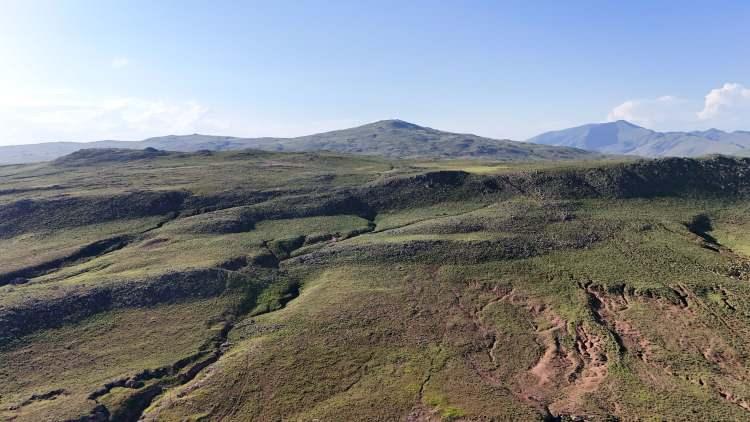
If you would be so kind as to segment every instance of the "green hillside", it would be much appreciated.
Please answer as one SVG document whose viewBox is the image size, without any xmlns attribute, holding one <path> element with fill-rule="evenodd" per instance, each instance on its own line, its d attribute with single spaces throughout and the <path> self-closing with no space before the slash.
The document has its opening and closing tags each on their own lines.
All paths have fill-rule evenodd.
<svg viewBox="0 0 750 422">
<path fill-rule="evenodd" d="M 0 419 L 16 421 L 256 421 L 617 420 L 744 420 L 750 417 L 750 237 L 747 224 L 750 219 L 750 159 L 725 158 L 639 161 L 539 161 L 527 162 L 400 160 L 329 153 L 239 152 L 168 153 L 149 151 L 100 150 L 77 153 L 47 164 L 0 166 Z"/>
</svg>

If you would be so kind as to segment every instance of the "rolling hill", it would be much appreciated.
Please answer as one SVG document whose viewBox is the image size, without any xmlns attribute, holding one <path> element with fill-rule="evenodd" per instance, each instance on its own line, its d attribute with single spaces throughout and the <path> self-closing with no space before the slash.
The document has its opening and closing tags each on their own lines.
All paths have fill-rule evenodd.
<svg viewBox="0 0 750 422">
<path fill-rule="evenodd" d="M 242 138 L 194 134 L 181 136 L 172 135 L 133 142 L 119 141 L 101 141 L 89 143 L 62 142 L 0 147 L 0 164 L 9 164 L 48 161 L 83 148 L 110 148 L 143 149 L 147 147 L 171 151 L 192 152 L 201 150 L 222 151 L 240 150 L 249 148 L 282 152 L 328 151 L 341 153 L 363 155 L 374 155 L 392 158 L 478 158 L 504 161 L 562 159 L 582 159 L 599 158 L 600 154 L 567 147 L 557 147 L 481 137 L 476 135 L 450 133 L 397 120 L 384 120 L 354 128 L 292 138 Z"/>
<path fill-rule="evenodd" d="M 404 421 L 747 420 L 750 415 L 750 229 L 750 159 L 728 158 L 585 162 L 501 162 L 390 159 L 329 153 L 242 151 L 192 153 L 97 149 L 80 151 L 52 162 L 0 167 L 0 419 L 11 421 Z"/>
<path fill-rule="evenodd" d="M 745 131 L 725 132 L 717 129 L 687 132 L 658 132 L 638 126 L 626 121 L 621 120 L 613 122 L 586 125 L 557 131 L 548 132 L 529 139 L 528 142 L 547 145 L 574 147 L 609 154 L 627 154 L 648 157 L 665 157 L 669 156 L 692 157 L 720 154 L 743 156 L 750 156 L 750 132 Z"/>
</svg>

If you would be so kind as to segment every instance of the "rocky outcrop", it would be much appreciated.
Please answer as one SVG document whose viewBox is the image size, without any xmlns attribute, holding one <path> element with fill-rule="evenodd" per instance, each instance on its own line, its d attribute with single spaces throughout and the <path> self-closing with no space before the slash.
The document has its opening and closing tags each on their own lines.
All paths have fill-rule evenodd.
<svg viewBox="0 0 750 422">
<path fill-rule="evenodd" d="M 129 242 L 128 236 L 119 236 L 97 241 L 80 248 L 70 255 L 14 271 L 4 273 L 0 273 L 0 286 L 7 284 L 25 284 L 29 279 L 43 275 L 48 272 L 56 270 L 64 266 L 76 263 L 120 249 L 126 246 Z"/>
<path fill-rule="evenodd" d="M 596 167 L 585 166 L 527 171 L 496 175 L 477 175 L 459 171 L 441 171 L 409 176 L 387 178 L 371 183 L 353 191 L 354 195 L 376 210 L 405 208 L 432 204 L 446 201 L 479 200 L 483 198 L 494 200 L 519 196 L 546 199 L 623 198 L 647 198 L 665 196 L 747 196 L 750 192 L 750 158 L 736 158 L 718 156 L 704 159 L 670 158 L 655 160 L 646 160 L 624 163 L 602 164 Z"/>
<path fill-rule="evenodd" d="M 218 296 L 226 289 L 232 275 L 224 269 L 203 269 L 177 273 L 169 273 L 142 280 L 138 280 L 104 283 L 99 287 L 77 292 L 71 292 L 55 299 L 32 301 L 16 307 L 0 310 L 0 343 L 28 334 L 41 329 L 56 327 L 66 323 L 79 321 L 94 314 L 112 309 L 143 306 L 152 306 L 186 299 Z"/>
<path fill-rule="evenodd" d="M 139 191 L 110 196 L 85 196 L 38 200 L 21 200 L 0 206 L 0 239 L 14 236 L 26 232 L 57 229 L 87 225 L 122 219 L 128 219 L 169 214 L 180 210 L 189 193 L 184 191 Z"/>
<path fill-rule="evenodd" d="M 53 165 L 71 167 L 93 165 L 107 164 L 115 162 L 125 162 L 163 157 L 170 155 L 178 155 L 178 153 L 173 153 L 149 147 L 139 150 L 116 148 L 85 148 L 61 157 L 53 161 Z"/>
</svg>

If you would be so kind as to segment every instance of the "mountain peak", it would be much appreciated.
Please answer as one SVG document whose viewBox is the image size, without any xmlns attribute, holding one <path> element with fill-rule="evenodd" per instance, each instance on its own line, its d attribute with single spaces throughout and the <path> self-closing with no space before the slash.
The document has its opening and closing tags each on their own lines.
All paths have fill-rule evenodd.
<svg viewBox="0 0 750 422">
<path fill-rule="evenodd" d="M 632 128 L 637 128 L 642 129 L 642 127 L 635 124 L 626 120 L 621 119 L 613 122 L 609 122 L 617 126 L 622 126 Z"/>
<path fill-rule="evenodd" d="M 731 134 L 715 128 L 702 131 L 682 132 L 659 132 L 639 126 L 624 120 L 617 120 L 604 123 L 592 124 L 545 133 L 529 139 L 529 142 L 547 145 L 573 147 L 610 154 L 629 154 L 650 157 L 682 156 L 693 157 L 715 154 L 735 154 L 745 156 L 750 155 L 750 133 L 735 132 Z"/>
<path fill-rule="evenodd" d="M 418 125 L 398 119 L 387 119 L 378 121 L 352 128 L 320 133 L 276 142 L 271 146 L 277 151 L 332 151 L 352 154 L 377 155 L 393 158 L 480 158 L 504 160 L 573 159 L 592 157 L 592 153 L 570 148 L 546 148 L 513 141 L 492 139 L 470 134 L 453 133 Z"/>
<path fill-rule="evenodd" d="M 715 128 L 711 128 L 705 131 L 704 130 L 704 135 L 711 137 L 717 137 L 722 136 L 726 134 L 727 133 L 723 131 Z"/>
<path fill-rule="evenodd" d="M 398 119 L 389 119 L 385 120 L 382 120 L 369 124 L 363 126 L 383 127 L 391 129 L 408 129 L 412 130 L 419 129 L 424 129 L 424 127 L 408 122 Z"/>
<path fill-rule="evenodd" d="M 697 131 L 687 132 L 691 135 L 702 137 L 714 141 L 718 141 L 728 133 L 726 132 L 715 128 L 711 128 L 703 131 Z"/>
</svg>

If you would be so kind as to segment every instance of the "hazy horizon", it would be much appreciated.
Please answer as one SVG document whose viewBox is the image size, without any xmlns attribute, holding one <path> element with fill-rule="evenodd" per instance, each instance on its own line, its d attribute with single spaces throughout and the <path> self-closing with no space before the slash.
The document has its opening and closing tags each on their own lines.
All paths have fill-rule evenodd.
<svg viewBox="0 0 750 422">
<path fill-rule="evenodd" d="M 0 143 L 0 147 L 5 146 L 16 146 L 33 145 L 53 143 L 81 143 L 86 144 L 100 142 L 138 142 L 154 138 L 170 137 L 171 136 L 182 137 L 194 135 L 253 139 L 254 138 L 264 138 L 260 136 L 239 136 L 228 133 L 194 133 L 170 133 L 138 139 L 109 139 L 87 140 L 67 140 L 31 142 L 19 144 L 4 144 Z M 353 128 L 380 121 L 393 120 L 400 120 L 405 121 L 404 119 L 393 118 L 389 119 L 381 119 L 370 122 L 366 122 L 349 127 L 333 128 L 324 132 L 340 130 Z M 504 139 L 522 142 L 527 142 L 531 138 L 519 139 L 514 139 L 506 137 L 498 137 L 486 136 L 481 133 L 467 132 L 455 132 L 456 133 L 464 133 L 481 136 L 494 139 Z M 736 132 L 747 132 L 747 130 L 739 129 L 731 131 L 727 131 L 720 128 L 711 127 L 704 129 L 694 131 L 719 130 L 729 133 Z M 314 135 L 322 132 L 312 132 L 300 135 L 288 136 L 266 136 L 270 138 L 277 138 L 281 139 L 307 135 Z M 573 126 L 574 127 L 592 124 L 596 124 L 613 122 L 616 120 L 608 120 L 610 121 L 583 123 L 585 124 Z M 549 133 L 570 128 L 563 128 L 551 129 Z M 693 132 L 690 130 L 676 130 L 673 132 Z M 426 127 L 418 122 L 412 122 L 407 122 Z M 438 127 L 431 127 L 433 129 L 446 131 Z M 644 126 L 637 125 L 646 129 L 655 130 Z M 635 123 L 622 119 L 618 119 L 633 124 Z M 660 132 L 667 133 L 672 131 L 665 130 Z M 547 132 L 540 132 L 538 136 Z"/>
</svg>

